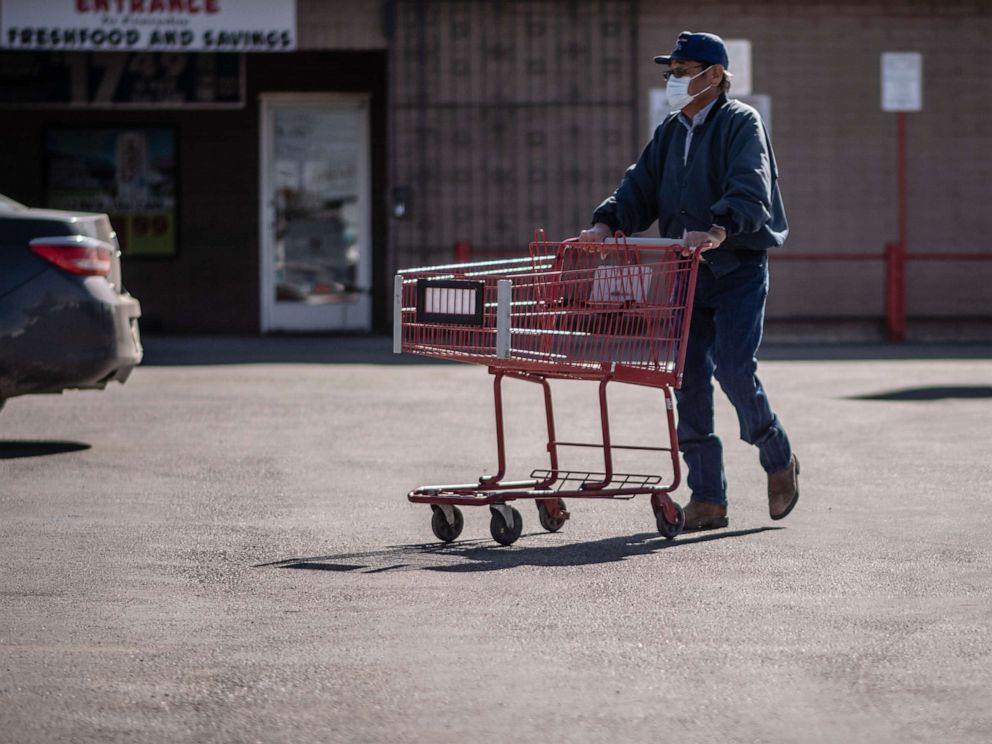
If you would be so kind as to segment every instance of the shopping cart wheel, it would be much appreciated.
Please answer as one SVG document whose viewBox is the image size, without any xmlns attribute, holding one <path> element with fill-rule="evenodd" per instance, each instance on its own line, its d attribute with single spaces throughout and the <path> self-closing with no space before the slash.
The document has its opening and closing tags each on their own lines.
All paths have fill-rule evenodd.
<svg viewBox="0 0 992 744">
<path fill-rule="evenodd" d="M 503 511 L 495 506 L 490 506 L 492 514 L 490 525 L 491 534 L 496 541 L 502 545 L 507 546 L 515 542 L 521 535 L 523 524 L 522 517 L 517 509 L 510 507 L 507 508 L 512 518 L 512 524 L 507 524 Z"/>
<path fill-rule="evenodd" d="M 453 541 L 461 534 L 464 526 L 464 519 L 461 510 L 455 506 L 450 507 L 453 514 L 453 521 L 449 522 L 442 508 L 437 505 L 432 505 L 433 516 L 431 522 L 432 531 L 436 537 L 446 543 Z"/>
<path fill-rule="evenodd" d="M 677 518 L 674 524 L 668 522 L 665 517 L 663 509 L 657 509 L 655 512 L 657 527 L 660 534 L 667 539 L 672 540 L 683 530 L 685 523 L 685 516 L 682 507 L 678 504 L 673 504 L 675 508 Z"/>
<path fill-rule="evenodd" d="M 564 499 L 557 498 L 558 514 L 553 516 L 550 512 L 546 504 L 546 500 L 537 500 L 537 506 L 540 523 L 548 532 L 556 532 L 563 526 L 567 519 Z"/>
</svg>

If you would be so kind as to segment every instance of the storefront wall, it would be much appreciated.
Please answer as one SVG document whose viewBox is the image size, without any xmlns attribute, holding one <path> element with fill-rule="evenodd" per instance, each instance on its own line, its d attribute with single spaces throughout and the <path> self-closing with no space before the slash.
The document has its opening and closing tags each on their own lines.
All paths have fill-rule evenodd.
<svg viewBox="0 0 992 744">
<path fill-rule="evenodd" d="M 27 202 L 42 204 L 44 133 L 49 126 L 176 126 L 179 145 L 179 256 L 127 260 L 125 277 L 145 309 L 148 330 L 259 333 L 260 95 L 266 92 L 365 92 L 371 95 L 373 324 L 382 331 L 390 326 L 391 274 L 398 267 L 451 260 L 460 241 L 479 257 L 523 251 L 537 227 L 554 239 L 576 234 L 650 136 L 649 90 L 663 86 L 652 55 L 669 50 L 679 30 L 709 30 L 751 42 L 753 93 L 768 96 L 782 189 L 793 232 L 782 254 L 879 254 L 898 237 L 896 115 L 880 110 L 880 53 L 890 51 L 923 53 L 923 111 L 907 114 L 908 251 L 992 253 L 987 209 L 992 173 L 987 144 L 992 136 L 992 84 L 977 53 L 992 34 L 992 6 L 979 0 L 791 3 L 772 1 L 731 4 L 703 0 L 686 7 L 625 0 L 530 1 L 392 0 L 381 2 L 298 0 L 296 52 L 246 55 L 245 106 L 235 110 L 4 110 L 0 116 L 3 162 L 0 191 Z M 769 318 L 881 318 L 884 308 L 883 261 L 781 261 L 774 262 Z M 907 302 L 910 317 L 992 318 L 992 262 L 919 262 L 908 265 Z"/>
<path fill-rule="evenodd" d="M 884 52 L 920 52 L 923 56 L 923 108 L 907 115 L 907 248 L 909 253 L 992 252 L 992 225 L 986 205 L 992 195 L 992 81 L 975 55 L 992 35 L 992 5 L 981 0 L 951 0 L 939 3 L 911 0 L 819 2 L 693 3 L 691 14 L 679 6 L 641 5 L 640 57 L 645 61 L 660 50 L 668 50 L 679 31 L 712 29 L 727 38 L 751 39 L 753 90 L 771 97 L 773 136 L 791 232 L 783 253 L 883 253 L 885 244 L 898 239 L 897 114 L 881 110 L 880 54 Z M 781 261 L 773 265 L 773 287 L 768 306 L 770 318 L 819 317 L 878 317 L 884 312 L 882 261 Z M 992 318 L 992 261 L 911 261 L 907 268 L 907 307 L 910 318 Z M 657 72 L 647 62 L 639 69 L 641 89 L 658 85 Z"/>
<path fill-rule="evenodd" d="M 287 54 L 248 54 L 245 60 L 245 107 L 237 109 L 72 110 L 60 109 L 6 110 L 0 117 L 0 137 L 4 151 L 4 167 L 0 169 L 0 192 L 35 206 L 45 202 L 45 135 L 50 127 L 174 127 L 177 134 L 178 255 L 171 257 L 125 257 L 125 277 L 128 288 L 142 300 L 145 330 L 256 333 L 260 327 L 259 207 L 260 95 L 270 92 L 356 92 L 370 95 L 371 140 L 385 143 L 385 55 L 381 52 L 302 52 Z M 382 199 L 373 201 L 372 228 L 375 266 L 384 266 L 386 238 Z M 372 192 L 384 192 L 386 149 L 380 145 L 372 148 Z M 388 281 L 380 275 L 374 281 L 382 286 Z"/>
<path fill-rule="evenodd" d="M 975 56 L 992 33 L 992 5 L 974 0 L 935 3 L 910 0 L 879 2 L 699 2 L 686 6 L 633 2 L 397 2 L 386 4 L 394 33 L 390 46 L 394 159 L 390 165 L 390 185 L 402 187 L 410 203 L 405 220 L 391 222 L 391 256 L 400 266 L 452 259 L 456 241 L 467 241 L 476 256 L 523 250 L 534 229 L 544 227 L 553 239 L 575 234 L 601 199 L 609 194 L 650 135 L 648 91 L 663 86 L 653 55 L 669 51 L 680 30 L 709 30 L 751 42 L 753 93 L 769 96 L 782 188 L 792 230 L 783 254 L 870 254 L 874 260 L 775 261 L 768 315 L 773 319 L 881 318 L 884 313 L 884 249 L 897 238 L 897 114 L 881 111 L 880 55 L 884 52 L 921 52 L 924 60 L 923 111 L 907 114 L 908 253 L 992 252 L 987 209 L 992 174 L 987 144 L 992 134 L 992 82 Z M 907 267 L 907 306 L 911 318 L 992 318 L 992 261 L 917 261 Z"/>
</svg>

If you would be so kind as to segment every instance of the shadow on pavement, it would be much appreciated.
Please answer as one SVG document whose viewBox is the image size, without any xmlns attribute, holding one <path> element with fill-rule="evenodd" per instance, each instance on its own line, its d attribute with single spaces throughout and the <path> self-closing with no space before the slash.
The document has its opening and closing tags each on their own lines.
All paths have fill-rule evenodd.
<svg viewBox="0 0 992 744">
<path fill-rule="evenodd" d="M 931 386 L 882 392 L 867 395 L 851 396 L 848 400 L 910 401 L 929 401 L 949 399 L 971 399 L 992 398 L 992 386 Z"/>
<path fill-rule="evenodd" d="M 90 449 L 91 445 L 87 443 L 71 441 L 19 440 L 0 440 L 0 459 L 11 459 L 43 456 Z"/>
<path fill-rule="evenodd" d="M 687 534 L 670 541 L 653 532 L 618 537 L 589 542 L 572 542 L 541 546 L 532 545 L 531 540 L 543 538 L 560 540 L 562 536 L 541 532 L 522 536 L 524 542 L 503 548 L 489 540 L 456 541 L 447 545 L 438 543 L 391 546 L 383 550 L 289 559 L 255 565 L 254 568 L 271 567 L 288 569 L 343 572 L 379 573 L 392 570 L 429 570 L 455 573 L 502 570 L 525 566 L 567 567 L 608 563 L 701 543 L 743 537 L 785 528 L 767 526 L 751 529 L 709 532 L 697 535 Z"/>
</svg>

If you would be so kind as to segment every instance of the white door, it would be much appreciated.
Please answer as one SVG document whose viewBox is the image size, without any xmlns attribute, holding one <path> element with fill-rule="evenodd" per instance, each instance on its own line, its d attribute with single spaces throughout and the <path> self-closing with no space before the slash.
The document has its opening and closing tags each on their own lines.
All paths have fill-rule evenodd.
<svg viewBox="0 0 992 744">
<path fill-rule="evenodd" d="M 370 330 L 371 321 L 371 232 L 368 96 L 361 95 L 313 94 L 271 94 L 262 96 L 261 115 L 261 315 L 261 331 L 305 331 Z"/>
</svg>

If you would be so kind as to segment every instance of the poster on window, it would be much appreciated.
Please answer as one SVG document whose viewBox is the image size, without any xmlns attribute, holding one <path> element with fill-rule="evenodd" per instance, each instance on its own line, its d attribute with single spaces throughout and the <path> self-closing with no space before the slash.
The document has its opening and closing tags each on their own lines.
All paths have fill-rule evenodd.
<svg viewBox="0 0 992 744">
<path fill-rule="evenodd" d="M 127 127 L 123 128 L 57 128 L 48 130 L 46 139 L 47 159 L 46 203 L 49 208 L 107 213 L 110 217 L 124 254 L 134 256 L 173 256 L 177 254 L 176 143 L 175 129 L 170 128 Z"/>
</svg>

